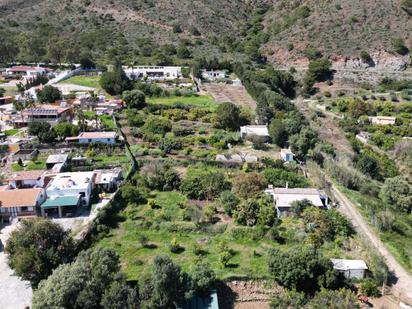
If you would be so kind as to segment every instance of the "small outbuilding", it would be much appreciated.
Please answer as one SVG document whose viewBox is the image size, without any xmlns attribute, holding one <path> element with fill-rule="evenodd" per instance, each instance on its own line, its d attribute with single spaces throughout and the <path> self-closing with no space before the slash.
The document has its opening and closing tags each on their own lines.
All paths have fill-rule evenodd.
<svg viewBox="0 0 412 309">
<path fill-rule="evenodd" d="M 281 149 L 280 155 L 282 160 L 285 162 L 293 162 L 294 160 L 294 156 L 293 152 L 289 149 Z"/>
<path fill-rule="evenodd" d="M 61 164 L 65 165 L 66 164 L 68 159 L 68 155 L 66 154 L 53 154 L 48 157 L 46 161 L 46 165 L 47 169 L 53 168 L 53 166 L 57 164 Z"/>
<path fill-rule="evenodd" d="M 358 260 L 336 259 L 330 259 L 333 264 L 333 268 L 338 271 L 343 273 L 347 279 L 348 278 L 363 279 L 368 268 L 364 260 Z"/>
<path fill-rule="evenodd" d="M 265 142 L 269 141 L 269 134 L 268 129 L 266 125 L 247 125 L 249 126 L 244 126 L 240 127 L 240 131 L 241 137 L 242 139 L 246 140 L 250 139 L 254 137 L 258 137 L 263 138 Z"/>
</svg>

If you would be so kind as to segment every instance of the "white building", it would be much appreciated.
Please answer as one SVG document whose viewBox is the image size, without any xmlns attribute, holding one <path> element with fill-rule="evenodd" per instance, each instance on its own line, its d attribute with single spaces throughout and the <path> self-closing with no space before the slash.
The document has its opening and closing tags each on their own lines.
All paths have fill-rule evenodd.
<svg viewBox="0 0 412 309">
<path fill-rule="evenodd" d="M 362 279 L 365 277 L 365 273 L 368 268 L 366 264 L 363 260 L 357 260 L 335 259 L 331 259 L 333 266 L 334 269 L 344 274 L 346 278 L 351 278 Z"/>
<path fill-rule="evenodd" d="M 371 134 L 367 132 L 363 131 L 359 132 L 356 136 L 355 135 L 356 139 L 365 144 L 369 144 L 368 143 L 371 137 Z"/>
<path fill-rule="evenodd" d="M 45 75 L 47 74 L 49 70 L 45 68 L 40 67 L 26 66 L 14 66 L 6 69 L 6 74 L 9 75 L 17 74 L 22 75 L 26 77 L 35 77 L 41 75 Z"/>
<path fill-rule="evenodd" d="M 374 125 L 394 125 L 396 121 L 396 117 L 384 116 L 376 116 L 372 117 L 369 117 L 369 121 Z"/>
<path fill-rule="evenodd" d="M 77 137 L 70 137 L 66 138 L 66 141 L 70 143 L 70 142 L 74 143 L 87 144 L 97 143 L 104 144 L 116 144 L 116 132 L 111 131 L 109 132 L 84 132 L 80 133 Z"/>
<path fill-rule="evenodd" d="M 171 66 L 134 66 L 132 67 L 125 67 L 124 69 L 125 73 L 128 78 L 133 80 L 138 79 L 159 80 L 170 80 L 177 79 L 182 77 L 181 67 Z"/>
<path fill-rule="evenodd" d="M 328 199 L 327 195 L 323 192 L 319 190 L 311 188 L 274 188 L 270 186 L 265 191 L 265 193 L 273 196 L 274 201 L 278 216 L 279 217 L 286 215 L 290 212 L 293 202 L 306 200 L 310 202 L 313 206 L 323 208 L 327 208 L 328 203 Z"/>
<path fill-rule="evenodd" d="M 247 125 L 249 126 L 244 126 L 240 127 L 240 130 L 241 138 L 245 140 L 253 137 L 256 136 L 264 138 L 266 141 L 269 140 L 269 134 L 268 129 L 266 125 Z"/>
<path fill-rule="evenodd" d="M 77 208 L 82 205 L 88 205 L 92 194 L 95 176 L 95 172 L 75 172 L 71 173 L 60 173 L 55 176 L 46 189 L 47 200 L 41 205 L 41 211 L 43 216 L 48 215 L 57 215 L 61 217 L 65 214 L 69 214 L 71 215 L 76 212 Z"/>
<path fill-rule="evenodd" d="M 281 149 L 280 155 L 282 160 L 285 162 L 293 162 L 294 160 L 294 155 L 290 149 Z"/>
<path fill-rule="evenodd" d="M 52 168 L 57 164 L 62 164 L 63 166 L 67 163 L 68 159 L 68 155 L 66 154 L 52 154 L 54 155 L 49 155 L 46 161 L 46 166 L 48 169 Z"/>
<path fill-rule="evenodd" d="M 225 70 L 212 70 L 210 71 L 206 70 L 202 70 L 202 71 L 201 75 L 203 79 L 208 80 L 215 80 L 222 79 L 226 78 L 227 75 Z"/>
</svg>

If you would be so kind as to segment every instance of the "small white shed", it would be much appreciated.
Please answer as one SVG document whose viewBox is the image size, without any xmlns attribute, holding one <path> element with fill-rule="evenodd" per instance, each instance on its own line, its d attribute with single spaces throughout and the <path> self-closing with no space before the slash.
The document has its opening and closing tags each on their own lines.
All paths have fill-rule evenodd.
<svg viewBox="0 0 412 309">
<path fill-rule="evenodd" d="M 365 276 L 365 271 L 369 269 L 368 268 L 364 260 L 358 260 L 336 259 L 331 259 L 331 260 L 333 264 L 333 268 L 338 271 L 344 273 L 345 277 L 350 278 L 363 279 Z"/>
</svg>

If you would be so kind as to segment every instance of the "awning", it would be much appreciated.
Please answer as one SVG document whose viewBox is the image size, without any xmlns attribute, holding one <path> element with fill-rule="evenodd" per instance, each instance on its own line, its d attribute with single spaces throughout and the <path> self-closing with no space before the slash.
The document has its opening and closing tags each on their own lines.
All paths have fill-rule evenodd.
<svg viewBox="0 0 412 309">
<path fill-rule="evenodd" d="M 80 196 L 61 196 L 53 198 L 49 198 L 40 206 L 43 208 L 50 208 L 61 207 L 76 206 L 79 204 Z"/>
</svg>

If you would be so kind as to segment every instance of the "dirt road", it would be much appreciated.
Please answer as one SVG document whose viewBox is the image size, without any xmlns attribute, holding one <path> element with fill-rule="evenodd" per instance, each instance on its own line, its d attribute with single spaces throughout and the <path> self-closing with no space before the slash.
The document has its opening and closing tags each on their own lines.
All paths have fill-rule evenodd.
<svg viewBox="0 0 412 309">
<path fill-rule="evenodd" d="M 402 300 L 412 306 L 412 276 L 408 274 L 404 268 L 399 264 L 393 256 L 386 248 L 379 238 L 367 224 L 361 215 L 351 201 L 333 185 L 331 189 L 333 194 L 339 203 L 340 205 L 338 209 L 349 218 L 354 226 L 355 230 L 366 238 L 378 251 L 384 258 L 388 267 L 394 273 L 398 280 L 393 286 L 394 290 L 400 294 Z"/>
</svg>

